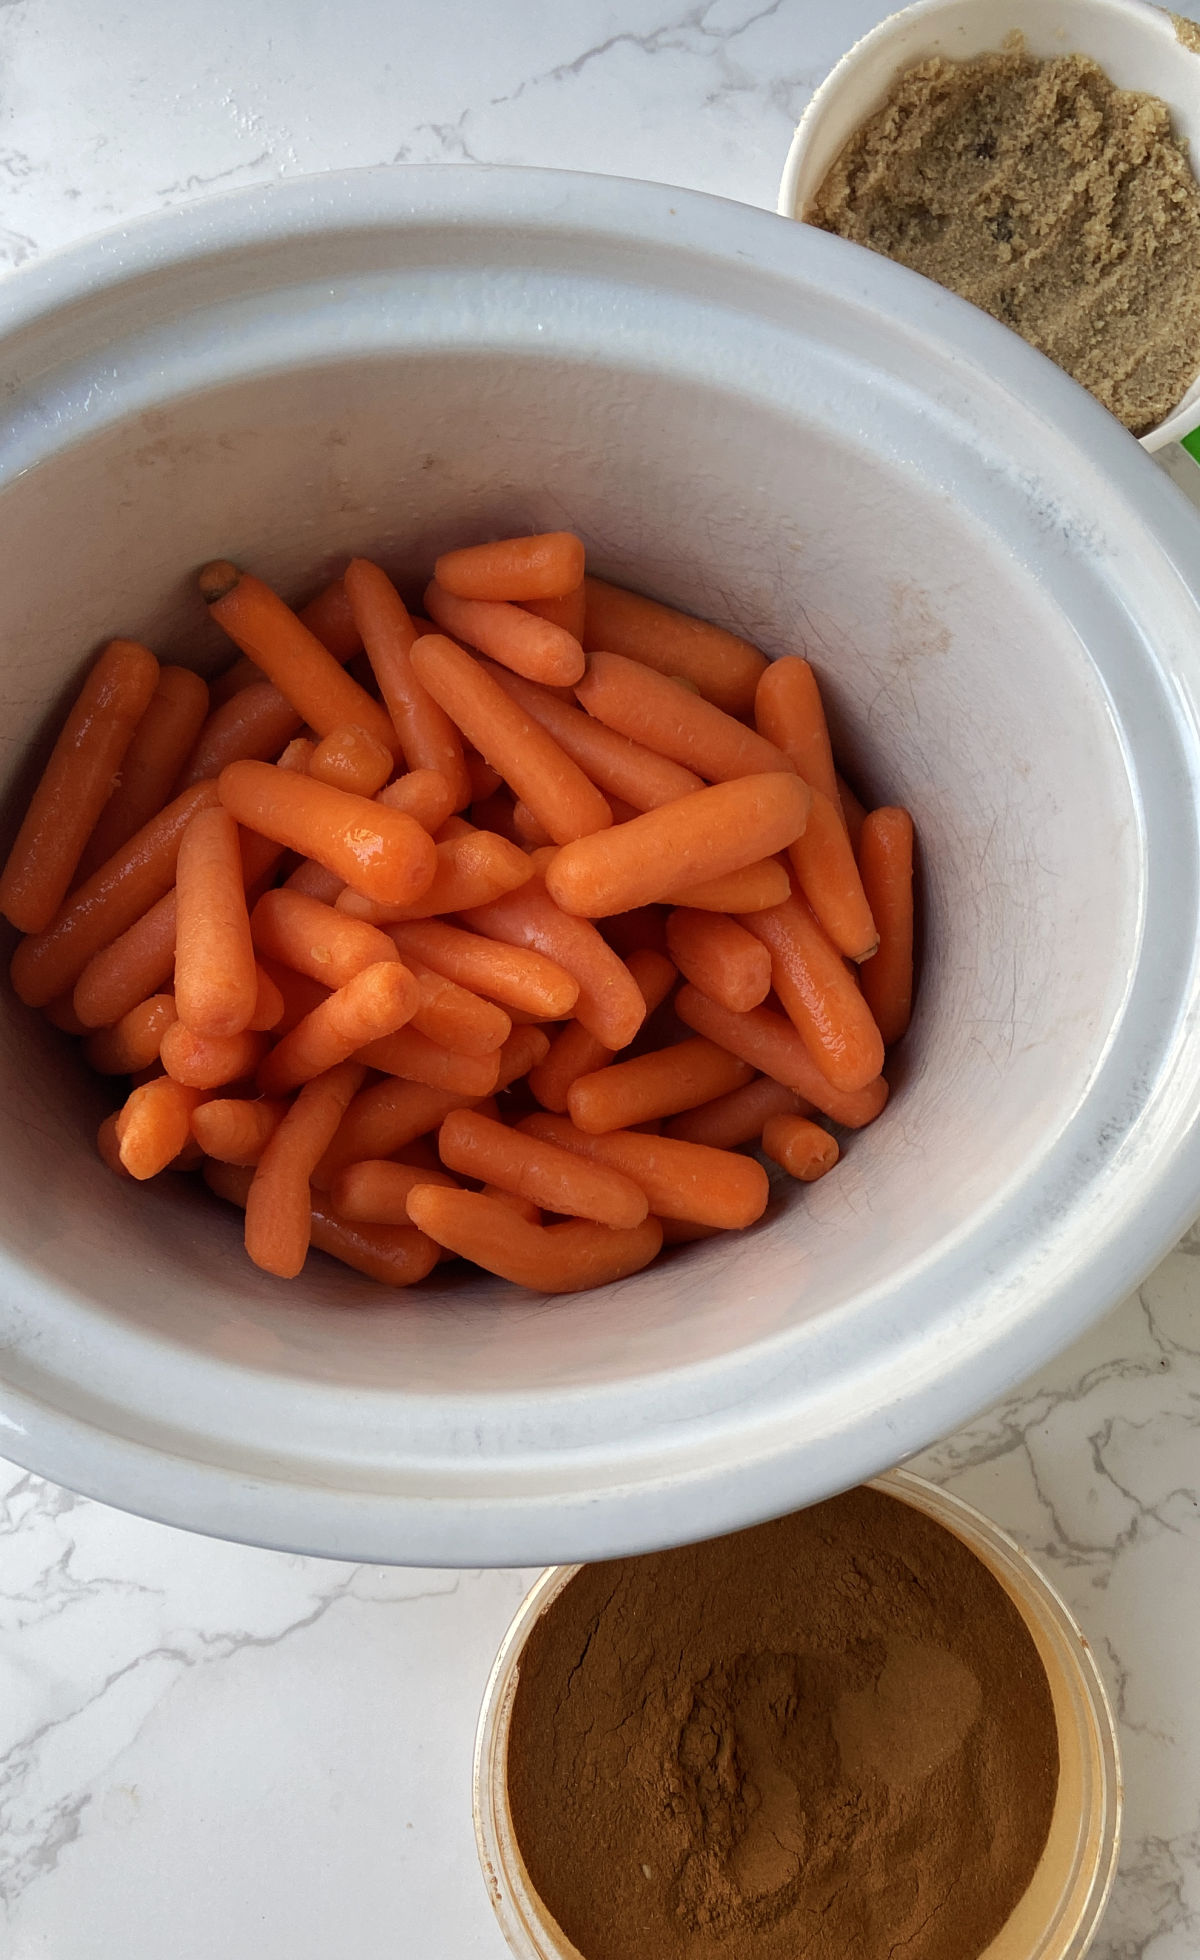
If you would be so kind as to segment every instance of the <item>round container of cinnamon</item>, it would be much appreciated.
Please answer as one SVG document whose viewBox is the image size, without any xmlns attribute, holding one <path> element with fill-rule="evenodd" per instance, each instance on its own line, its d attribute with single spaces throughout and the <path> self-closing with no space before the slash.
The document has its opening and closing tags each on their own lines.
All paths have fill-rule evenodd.
<svg viewBox="0 0 1200 1960">
<path fill-rule="evenodd" d="M 1091 1944 L 1116 1871 L 1122 1789 L 1114 1722 L 1089 1646 L 1063 1602 L 1014 1542 L 973 1507 L 903 1470 L 800 1513 L 694 1547 L 542 1573 L 508 1631 L 488 1683 L 475 1743 L 475 1824 L 481 1866 L 503 1934 L 521 1960 L 885 1960 L 1079 1960 Z"/>
</svg>

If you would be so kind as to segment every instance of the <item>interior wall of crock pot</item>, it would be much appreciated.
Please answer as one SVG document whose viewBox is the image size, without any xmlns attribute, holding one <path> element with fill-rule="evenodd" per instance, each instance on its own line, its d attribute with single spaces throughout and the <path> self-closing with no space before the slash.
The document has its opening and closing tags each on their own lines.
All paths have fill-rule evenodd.
<svg viewBox="0 0 1200 1960">
<path fill-rule="evenodd" d="M 827 687 L 848 770 L 873 799 L 906 803 L 920 832 L 923 968 L 915 1025 L 895 1065 L 896 1092 L 881 1121 L 849 1142 L 839 1172 L 814 1188 L 777 1184 L 768 1217 L 753 1230 L 675 1253 L 652 1273 L 600 1294 L 547 1303 L 450 1272 L 397 1301 L 316 1254 L 298 1284 L 259 1275 L 240 1251 L 240 1218 L 182 1179 L 139 1188 L 113 1179 L 92 1150 L 107 1089 L 87 1080 L 68 1043 L 8 998 L 3 1011 L 4 1096 L 0 1099 L 0 1238 L 46 1280 L 174 1344 L 311 1378 L 462 1392 L 615 1378 L 734 1350 L 881 1285 L 929 1256 L 1052 1144 L 1074 1112 L 1117 1011 L 1137 938 L 1134 812 L 1113 720 L 1089 656 L 1047 587 L 962 504 L 856 435 L 843 435 L 662 374 L 459 354 L 328 366 L 202 394 L 107 430 L 27 474 L 0 498 L 5 558 L 22 573 L 0 584 L 7 782 L 28 783 L 28 760 L 94 645 L 112 633 L 146 637 L 161 655 L 211 667 L 222 649 L 191 590 L 192 570 L 211 555 L 233 555 L 299 598 L 359 550 L 412 577 L 445 545 L 526 528 L 577 528 L 596 568 L 746 633 L 772 654 L 809 653 Z M 329 1315 L 331 1302 L 376 1311 Z"/>
</svg>

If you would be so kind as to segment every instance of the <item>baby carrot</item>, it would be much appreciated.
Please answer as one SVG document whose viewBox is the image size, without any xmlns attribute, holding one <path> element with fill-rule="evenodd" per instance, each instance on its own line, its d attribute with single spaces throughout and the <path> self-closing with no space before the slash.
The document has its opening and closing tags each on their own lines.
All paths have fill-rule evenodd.
<svg viewBox="0 0 1200 1960">
<path fill-rule="evenodd" d="M 365 922 L 349 918 L 331 906 L 294 889 L 282 888 L 268 891 L 257 901 L 249 922 L 254 946 L 261 955 L 321 982 L 331 990 L 341 987 L 367 966 L 400 958 L 395 946 L 385 932 Z"/>
<path fill-rule="evenodd" d="M 510 698 L 540 725 L 583 770 L 607 797 L 622 798 L 639 811 L 655 807 L 704 786 L 698 775 L 611 728 L 574 705 L 563 701 L 546 689 L 490 663 L 486 669 Z"/>
<path fill-rule="evenodd" d="M 838 807 L 836 779 L 828 730 L 818 684 L 808 661 L 792 655 L 770 662 L 759 680 L 754 699 L 755 722 L 760 733 L 786 755 L 802 778 Z"/>
<path fill-rule="evenodd" d="M 543 1217 L 541 1208 L 518 1194 L 504 1189 L 496 1184 L 485 1183 L 479 1187 L 481 1195 L 492 1197 L 502 1202 L 528 1223 L 534 1225 L 542 1225 Z M 444 1249 L 443 1256 L 448 1259 L 457 1256 Z"/>
<path fill-rule="evenodd" d="M 400 923 L 387 929 L 402 959 L 415 958 L 465 988 L 502 1004 L 547 1019 L 558 1019 L 572 1012 L 579 995 L 579 982 L 560 965 L 537 951 L 502 944 L 442 921 Z"/>
<path fill-rule="evenodd" d="M 272 1029 L 277 1040 L 288 1033 L 329 996 L 332 988 L 263 955 L 261 962 L 264 971 L 279 991 L 283 1005 L 283 1013 Z"/>
<path fill-rule="evenodd" d="M 540 952 L 570 973 L 580 987 L 575 1007 L 576 1018 L 611 1049 L 618 1050 L 630 1043 L 645 1017 L 645 1003 L 631 972 L 590 924 L 561 910 L 549 896 L 540 879 L 535 880 L 491 904 L 471 908 L 463 913 L 461 923 L 487 937 Z"/>
<path fill-rule="evenodd" d="M 471 655 L 442 635 L 430 635 L 416 642 L 411 657 L 418 678 L 485 758 L 497 768 L 513 790 L 535 812 L 556 842 L 565 842 L 611 825 L 611 813 L 599 790 L 538 723 L 531 721 Z"/>
<path fill-rule="evenodd" d="M 665 1135 L 728 1150 L 758 1140 L 768 1119 L 777 1116 L 806 1115 L 811 1106 L 789 1088 L 767 1076 L 760 1075 L 743 1087 L 676 1116 L 666 1127 Z"/>
<path fill-rule="evenodd" d="M 677 1245 L 684 1245 L 702 1241 L 720 1235 L 722 1228 L 697 1224 L 686 1221 L 663 1218 L 660 1222 L 662 1228 L 664 1248 Z"/>
<path fill-rule="evenodd" d="M 802 898 L 795 897 L 768 911 L 744 916 L 743 922 L 770 949 L 774 989 L 786 1014 L 797 1028 L 814 1062 L 835 1088 L 850 1094 L 866 1088 L 882 1071 L 885 1047 L 866 1000 L 835 947 L 831 944 Z"/>
<path fill-rule="evenodd" d="M 286 1112 L 287 1105 L 283 1100 L 228 1098 L 213 1098 L 198 1105 L 191 1117 L 192 1134 L 206 1156 L 228 1164 L 250 1167 L 257 1164 L 267 1144 Z"/>
<path fill-rule="evenodd" d="M 181 768 L 192 750 L 208 710 L 208 688 L 197 674 L 176 665 L 161 668 L 154 694 L 139 721 L 120 764 L 120 781 L 103 808 L 78 865 L 76 877 L 87 878 L 168 802 Z"/>
<path fill-rule="evenodd" d="M 519 1130 L 622 1172 L 642 1188 L 655 1215 L 742 1230 L 761 1216 L 768 1200 L 769 1184 L 764 1168 L 753 1159 L 699 1145 L 628 1130 L 616 1130 L 600 1135 L 587 1135 L 561 1116 L 537 1113 L 521 1120 Z"/>
<path fill-rule="evenodd" d="M 675 681 L 615 652 L 599 651 L 590 655 L 587 674 L 575 690 L 585 709 L 608 726 L 715 783 L 775 770 L 795 774 L 791 760 L 778 748 L 709 701 L 679 686 Z"/>
<path fill-rule="evenodd" d="M 816 1181 L 836 1165 L 840 1155 L 838 1143 L 827 1131 L 803 1116 L 780 1114 L 768 1119 L 762 1132 L 762 1149 L 795 1179 L 806 1182 Z"/>
<path fill-rule="evenodd" d="M 354 559 L 345 573 L 345 587 L 376 679 L 410 770 L 436 770 L 451 786 L 453 809 L 462 808 L 473 796 L 458 729 L 418 680 L 409 657 L 418 632 L 393 584 L 379 567 L 364 559 Z"/>
<path fill-rule="evenodd" d="M 208 707 L 212 710 L 222 706 L 247 687 L 261 680 L 261 670 L 247 656 L 239 655 L 230 665 L 208 680 Z"/>
<path fill-rule="evenodd" d="M 604 916 L 668 897 L 673 891 L 741 869 L 794 841 L 804 828 L 810 798 L 807 786 L 791 772 L 752 775 L 702 789 L 605 831 L 564 845 L 546 870 L 546 889 L 562 910 L 588 917 Z"/>
<path fill-rule="evenodd" d="M 138 919 L 172 887 L 180 841 L 193 815 L 217 802 L 215 784 L 198 784 L 168 805 L 68 898 L 48 927 L 17 946 L 10 971 L 15 992 L 28 1005 L 41 1006 L 73 986 L 90 960 Z M 138 997 L 154 990 L 154 981 Z"/>
<path fill-rule="evenodd" d="M 261 762 L 243 761 L 228 765 L 219 778 L 220 801 L 240 823 L 318 861 L 371 900 L 404 906 L 420 897 L 430 886 L 437 864 L 435 848 L 427 832 L 410 817 L 369 800 Z"/>
<path fill-rule="evenodd" d="M 655 1257 L 662 1244 L 661 1227 L 649 1217 L 633 1229 L 618 1231 L 580 1219 L 546 1227 L 530 1224 L 499 1199 L 480 1193 L 417 1185 L 408 1199 L 410 1215 L 432 1239 L 504 1279 L 539 1292 L 566 1292 L 606 1284 L 642 1269 Z"/>
<path fill-rule="evenodd" d="M 121 1160 L 118 1134 L 119 1112 L 113 1112 L 102 1121 L 97 1130 L 96 1141 L 97 1153 L 108 1170 L 123 1179 L 128 1179 L 130 1175 Z"/>
<path fill-rule="evenodd" d="M 644 1221 L 649 1207 L 643 1190 L 620 1172 L 584 1162 L 556 1145 L 505 1126 L 475 1111 L 462 1110 L 446 1117 L 437 1138 L 441 1159 L 449 1170 L 498 1186 L 554 1213 L 589 1219 L 616 1229 L 634 1227 Z"/>
<path fill-rule="evenodd" d="M 338 1173 L 330 1188 L 330 1205 L 338 1216 L 351 1221 L 403 1225 L 411 1224 L 407 1206 L 408 1193 L 418 1184 L 460 1188 L 456 1180 L 436 1169 L 421 1168 L 384 1159 L 367 1159 L 349 1165 Z"/>
<path fill-rule="evenodd" d="M 344 665 L 363 649 L 363 644 L 343 576 L 334 579 L 298 610 L 298 619 L 340 664 Z"/>
<path fill-rule="evenodd" d="M 346 724 L 332 730 L 317 743 L 308 764 L 308 773 L 317 780 L 365 797 L 374 797 L 392 775 L 394 764 L 393 750 L 366 730 L 354 724 Z"/>
<path fill-rule="evenodd" d="M 499 1080 L 500 1049 L 481 1055 L 471 1055 L 449 1051 L 410 1026 L 403 1026 L 396 1032 L 370 1040 L 356 1049 L 359 1059 L 382 1072 L 472 1098 L 481 1097 L 493 1093 Z"/>
<path fill-rule="evenodd" d="M 190 1141 L 190 1117 L 201 1098 L 201 1092 L 163 1076 L 133 1089 L 117 1116 L 114 1128 L 121 1166 L 134 1178 L 143 1181 L 158 1174 L 174 1160 Z"/>
<path fill-rule="evenodd" d="M 470 804 L 476 805 L 492 795 L 501 785 L 502 777 L 470 744 L 464 744 L 464 759 L 470 786 Z"/>
<path fill-rule="evenodd" d="M 434 623 L 446 634 L 473 647 L 529 680 L 553 686 L 572 686 L 583 677 L 586 662 L 581 644 L 561 628 L 521 607 L 506 603 L 459 598 L 444 590 L 434 580 L 425 591 L 426 609 Z"/>
<path fill-rule="evenodd" d="M 467 600 L 526 601 L 557 598 L 577 590 L 583 580 L 585 559 L 584 544 L 575 534 L 561 531 L 510 538 L 444 552 L 435 560 L 435 583 L 451 595 Z"/>
<path fill-rule="evenodd" d="M 77 1038 L 88 1035 L 92 1029 L 77 1015 L 71 994 L 65 994 L 46 1004 L 41 1010 L 44 1018 L 53 1026 L 63 1032 Z"/>
<path fill-rule="evenodd" d="M 195 1034 L 219 1037 L 234 1036 L 246 1030 L 255 1013 L 258 983 L 245 896 L 237 826 L 225 809 L 217 808 L 199 811 L 192 819 L 180 843 L 176 875 L 177 925 L 175 996 L 179 1017 Z"/>
<path fill-rule="evenodd" d="M 144 1000 L 125 1014 L 113 1025 L 90 1035 L 85 1044 L 84 1053 L 89 1066 L 101 1074 L 133 1074 L 158 1060 L 162 1037 L 177 1018 L 174 997 L 168 993 L 158 993 Z"/>
<path fill-rule="evenodd" d="M 199 574 L 200 589 L 212 616 L 244 652 L 250 655 L 308 725 L 321 737 L 346 723 L 360 726 L 394 752 L 399 743 L 387 712 L 350 677 L 316 637 L 268 585 L 222 560 L 204 567 Z"/>
<path fill-rule="evenodd" d="M 586 592 L 583 580 L 573 590 L 559 597 L 540 599 L 527 599 L 520 602 L 524 608 L 560 627 L 582 643 L 585 628 L 586 606 Z"/>
<path fill-rule="evenodd" d="M 377 800 L 391 808 L 407 813 L 432 835 L 448 820 L 455 806 L 455 790 L 443 772 L 416 767 L 378 791 Z"/>
<path fill-rule="evenodd" d="M 703 696 L 731 715 L 748 714 L 753 704 L 755 686 L 767 663 L 763 655 L 748 642 L 723 629 L 606 582 L 589 577 L 585 580 L 586 608 L 584 647 L 589 653 L 601 648 L 634 659 L 664 674 L 689 677 Z"/>
<path fill-rule="evenodd" d="M 420 988 L 420 1002 L 412 1018 L 412 1028 L 442 1047 L 463 1056 L 487 1056 L 498 1050 L 511 1032 L 512 1022 L 504 1010 L 416 960 L 406 960 Z"/>
<path fill-rule="evenodd" d="M 311 1221 L 310 1175 L 336 1131 L 348 1105 L 363 1081 L 364 1069 L 345 1060 L 308 1080 L 266 1143 L 249 1186 L 246 1201 L 245 1238 L 247 1252 L 256 1265 L 281 1277 L 295 1277 L 304 1265 L 310 1241 Z"/>
<path fill-rule="evenodd" d="M 768 950 L 732 918 L 689 908 L 677 908 L 669 914 L 666 925 L 667 943 L 672 960 L 683 976 L 712 998 L 735 1011 L 745 1011 L 763 1002 L 771 988 L 771 962 Z"/>
<path fill-rule="evenodd" d="M 553 1039 L 544 1058 L 529 1070 L 529 1087 L 541 1105 L 555 1113 L 566 1112 L 569 1089 L 580 1077 L 600 1070 L 613 1060 L 616 1050 L 600 1041 L 580 1020 L 572 1019 Z M 641 993 L 647 1018 L 665 1000 L 678 975 L 667 957 L 650 948 L 635 948 L 628 956 L 627 967 Z"/>
<path fill-rule="evenodd" d="M 531 850 L 554 843 L 536 815 L 524 802 L 518 800 L 513 808 L 512 821 L 515 839 L 522 847 Z"/>
<path fill-rule="evenodd" d="M 887 1046 L 899 1040 L 907 1029 L 911 1014 L 913 975 L 913 823 L 907 811 L 893 807 L 882 807 L 865 816 L 860 845 L 860 861 L 863 880 L 879 930 L 879 950 L 860 967 L 861 986 Z"/>
<path fill-rule="evenodd" d="M 282 889 L 297 892 L 331 907 L 346 888 L 344 881 L 312 859 L 304 859 L 284 881 Z M 264 895 L 260 891 L 256 897 Z"/>
<path fill-rule="evenodd" d="M 815 917 L 840 954 L 857 962 L 869 959 L 878 942 L 878 935 L 841 811 L 822 791 L 813 787 L 808 822 L 802 835 L 789 847 L 789 857 L 797 881 Z"/>
<path fill-rule="evenodd" d="M 341 893 L 336 908 L 349 916 L 386 924 L 424 919 L 489 903 L 528 883 L 534 870 L 525 852 L 494 832 L 472 829 L 434 845 L 434 878 L 420 897 L 405 905 L 374 903 L 353 889 Z"/>
<path fill-rule="evenodd" d="M 397 960 L 366 966 L 320 1004 L 279 1041 L 258 1067 L 258 1084 L 264 1095 L 281 1095 L 344 1062 L 368 1045 L 401 1029 L 411 1017 L 420 999 L 416 978 Z"/>
<path fill-rule="evenodd" d="M 246 759 L 266 761 L 278 755 L 297 735 L 303 719 L 272 683 L 258 680 L 212 711 L 200 732 L 179 779 L 180 789 L 217 775 L 232 761 Z"/>
<path fill-rule="evenodd" d="M 61 731 L 30 802 L 0 878 L 0 911 L 23 933 L 41 933 L 50 925 L 65 897 L 91 833 L 111 795 L 125 753 L 155 691 L 160 670 L 153 654 L 135 641 L 110 641 L 89 673 Z"/>
<path fill-rule="evenodd" d="M 173 974 L 176 943 L 176 893 L 173 887 L 125 931 L 87 962 L 74 988 L 73 1007 L 80 1021 L 89 1028 L 111 1027 L 140 1002 L 163 987 Z"/>
<path fill-rule="evenodd" d="M 836 777 L 839 804 L 850 839 L 851 845 L 857 857 L 863 823 L 867 813 L 865 807 L 851 787 L 839 773 Z"/>
<path fill-rule="evenodd" d="M 340 1219 L 317 1193 L 310 1193 L 309 1233 L 312 1246 L 381 1284 L 396 1287 L 412 1285 L 428 1275 L 440 1256 L 439 1246 L 413 1227 L 359 1223 Z M 204 1180 L 216 1195 L 229 1202 L 245 1208 L 252 1173 L 244 1169 L 210 1161 L 203 1166 Z"/>
<path fill-rule="evenodd" d="M 576 1079 L 567 1095 L 568 1114 L 577 1128 L 591 1135 L 625 1129 L 695 1107 L 746 1085 L 755 1073 L 748 1065 L 704 1037 L 697 1036 L 625 1061 L 618 1061 Z"/>
<path fill-rule="evenodd" d="M 251 1031 L 260 1032 L 272 1031 L 280 1025 L 285 1012 L 285 1005 L 283 993 L 269 973 L 256 961 L 255 965 L 256 993 L 254 1008 L 248 1026 Z"/>
<path fill-rule="evenodd" d="M 689 984 L 680 989 L 674 1004 L 679 1020 L 788 1087 L 836 1123 L 848 1128 L 861 1128 L 878 1118 L 887 1100 L 888 1086 L 882 1075 L 852 1094 L 836 1089 L 812 1059 L 807 1048 L 791 1021 L 763 1005 L 738 1015 L 718 1005 Z"/>
<path fill-rule="evenodd" d="M 266 1034 L 246 1030 L 230 1035 L 206 1035 L 197 1033 L 177 1019 L 163 1034 L 160 1046 L 160 1058 L 168 1076 L 185 1086 L 198 1089 L 213 1089 L 252 1075 L 265 1055 L 269 1044 Z"/>
<path fill-rule="evenodd" d="M 765 909 L 782 902 L 791 894 L 791 883 L 785 865 L 778 858 L 766 858 L 722 877 L 710 879 L 671 894 L 666 902 L 693 910 L 723 913 L 743 913 Z"/>
</svg>

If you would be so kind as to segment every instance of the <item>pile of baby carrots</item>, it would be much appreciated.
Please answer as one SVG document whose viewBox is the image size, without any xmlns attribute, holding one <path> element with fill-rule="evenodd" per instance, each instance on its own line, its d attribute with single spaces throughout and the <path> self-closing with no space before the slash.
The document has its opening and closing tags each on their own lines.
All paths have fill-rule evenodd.
<svg viewBox="0 0 1200 1960">
<path fill-rule="evenodd" d="M 884 1052 L 908 1027 L 913 971 L 912 820 L 898 807 L 866 811 L 836 771 L 816 676 L 802 657 L 771 661 L 736 635 L 590 576 L 576 536 L 552 532 L 446 551 L 414 617 L 383 569 L 361 558 L 298 613 L 258 578 L 222 560 L 199 573 L 200 597 L 241 655 L 213 684 L 125 639 L 103 648 L 67 717 L 0 878 L 0 910 L 23 934 L 10 967 L 17 996 L 81 1042 L 92 1069 L 131 1084 L 97 1138 L 104 1163 L 126 1179 L 197 1169 L 214 1192 L 244 1209 L 246 1251 L 268 1273 L 294 1278 L 313 1245 L 388 1286 L 410 1285 L 455 1256 L 542 1292 L 590 1287 L 637 1272 L 667 1246 L 752 1225 L 769 1201 L 763 1154 L 800 1181 L 820 1178 L 839 1161 L 835 1133 L 868 1125 L 885 1106 Z"/>
</svg>

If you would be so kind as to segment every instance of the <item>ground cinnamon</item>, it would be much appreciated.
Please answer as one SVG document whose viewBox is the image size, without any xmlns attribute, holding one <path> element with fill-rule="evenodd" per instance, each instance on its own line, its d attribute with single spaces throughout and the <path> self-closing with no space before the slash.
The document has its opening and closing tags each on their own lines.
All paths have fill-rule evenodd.
<svg viewBox="0 0 1200 1960">
<path fill-rule="evenodd" d="M 509 1742 L 509 1790 L 517 1838 L 536 1889 L 586 1960 L 976 1960 L 1024 1892 L 1046 1840 L 1058 1777 L 1057 1741 L 1048 1682 L 1025 1623 L 998 1583 L 952 1533 L 894 1498 L 863 1488 L 777 1522 L 687 1549 L 584 1567 L 537 1624 L 522 1658 Z"/>
</svg>

